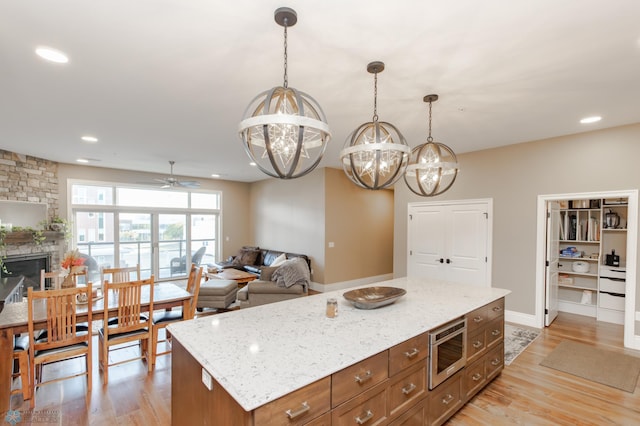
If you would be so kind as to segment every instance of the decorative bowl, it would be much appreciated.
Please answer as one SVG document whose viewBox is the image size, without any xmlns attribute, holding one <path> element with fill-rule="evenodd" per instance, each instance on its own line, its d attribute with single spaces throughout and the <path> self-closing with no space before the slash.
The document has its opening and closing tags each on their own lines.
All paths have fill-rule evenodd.
<svg viewBox="0 0 640 426">
<path fill-rule="evenodd" d="M 343 297 L 354 304 L 355 307 L 359 309 L 374 309 L 394 303 L 397 299 L 406 294 L 406 290 L 400 288 L 379 286 L 373 286 L 375 287 L 370 287 L 352 290 L 344 293 Z"/>
</svg>

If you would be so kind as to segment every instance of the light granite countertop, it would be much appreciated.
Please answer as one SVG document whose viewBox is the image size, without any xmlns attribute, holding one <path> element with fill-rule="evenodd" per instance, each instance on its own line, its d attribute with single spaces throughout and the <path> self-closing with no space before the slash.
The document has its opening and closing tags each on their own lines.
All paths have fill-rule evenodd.
<svg viewBox="0 0 640 426">
<path fill-rule="evenodd" d="M 407 294 L 390 305 L 370 310 L 357 309 L 341 295 L 348 290 L 341 290 L 209 316 L 170 325 L 169 329 L 174 339 L 178 340 L 186 349 L 226 390 L 245 410 L 250 411 L 426 331 L 433 329 L 468 312 L 507 295 L 508 290 L 430 281 L 413 278 L 400 278 L 369 285 L 405 288 Z M 329 296 L 338 298 L 338 317 L 330 319 L 326 317 L 326 300 Z"/>
</svg>

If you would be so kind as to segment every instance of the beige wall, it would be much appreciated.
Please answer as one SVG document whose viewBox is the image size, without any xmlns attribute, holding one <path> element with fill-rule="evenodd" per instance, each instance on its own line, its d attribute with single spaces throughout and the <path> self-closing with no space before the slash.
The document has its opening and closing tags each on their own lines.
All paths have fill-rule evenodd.
<svg viewBox="0 0 640 426">
<path fill-rule="evenodd" d="M 323 283 L 325 267 L 324 260 L 325 211 L 324 169 L 320 169 L 298 179 L 288 180 L 268 179 L 251 184 L 251 201 L 250 205 L 253 243 L 263 248 L 305 254 L 312 258 L 312 281 Z"/>
<path fill-rule="evenodd" d="M 368 191 L 355 186 L 339 169 L 318 169 L 306 176 L 295 180 L 280 180 L 270 179 L 254 183 L 251 187 L 251 204 L 254 244 L 267 248 L 307 254 L 312 258 L 312 281 L 322 284 L 329 284 L 360 279 L 392 273 L 393 263 L 393 191 Z M 328 247 L 329 242 L 335 243 L 333 248 Z"/>
<path fill-rule="evenodd" d="M 325 278 L 324 283 L 328 284 L 393 273 L 393 191 L 389 190 L 372 191 L 359 188 L 348 179 L 342 170 L 334 169 L 325 169 L 326 193 Z M 334 242 L 334 248 L 329 247 L 330 242 Z"/>
<path fill-rule="evenodd" d="M 218 190 L 223 192 L 221 222 L 222 250 L 223 258 L 236 253 L 240 247 L 251 240 L 249 225 L 250 218 L 249 211 L 249 192 L 250 184 L 220 180 L 204 179 L 198 179 L 201 183 L 201 188 L 208 190 Z M 147 173 L 104 168 L 74 165 L 59 163 L 58 170 L 60 201 L 60 216 L 67 217 L 68 188 L 67 183 L 69 179 L 136 184 L 143 182 L 151 182 L 159 175 Z"/>
<path fill-rule="evenodd" d="M 488 198 L 494 199 L 493 238 L 493 286 L 513 291 L 507 298 L 507 310 L 535 315 L 536 204 L 538 195 L 637 189 L 640 185 L 640 124 L 632 125 L 475 152 L 459 156 L 460 171 L 458 179 L 448 192 L 431 200 L 441 200 Z M 430 200 L 413 195 L 403 182 L 395 187 L 395 203 L 394 276 L 406 276 L 407 217 L 407 202 Z"/>
</svg>

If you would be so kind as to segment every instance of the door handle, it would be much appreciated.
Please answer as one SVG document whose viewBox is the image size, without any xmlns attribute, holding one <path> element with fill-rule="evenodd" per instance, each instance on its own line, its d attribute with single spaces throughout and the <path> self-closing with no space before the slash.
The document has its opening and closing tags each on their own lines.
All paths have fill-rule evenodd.
<svg viewBox="0 0 640 426">
<path fill-rule="evenodd" d="M 440 263 L 444 263 L 444 259 L 442 258 L 438 259 L 440 260 L 436 260 L 439 261 Z"/>
<path fill-rule="evenodd" d="M 453 262 L 449 259 L 446 259 L 446 263 L 449 264 Z"/>
</svg>

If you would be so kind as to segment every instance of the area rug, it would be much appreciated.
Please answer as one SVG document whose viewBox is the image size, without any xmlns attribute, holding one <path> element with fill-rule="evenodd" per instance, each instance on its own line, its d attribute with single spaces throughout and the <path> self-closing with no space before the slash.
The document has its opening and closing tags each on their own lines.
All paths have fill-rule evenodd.
<svg viewBox="0 0 640 426">
<path fill-rule="evenodd" d="M 504 360 L 506 366 L 510 365 L 517 356 L 539 336 L 540 332 L 536 330 L 525 329 L 515 326 L 509 324 L 505 324 L 504 337 L 505 335 L 504 346 L 505 351 Z"/>
<path fill-rule="evenodd" d="M 640 373 L 640 358 L 567 340 L 563 340 L 540 364 L 540 365 L 581 377 L 588 380 L 633 393 L 635 389 L 637 380 Z"/>
</svg>

